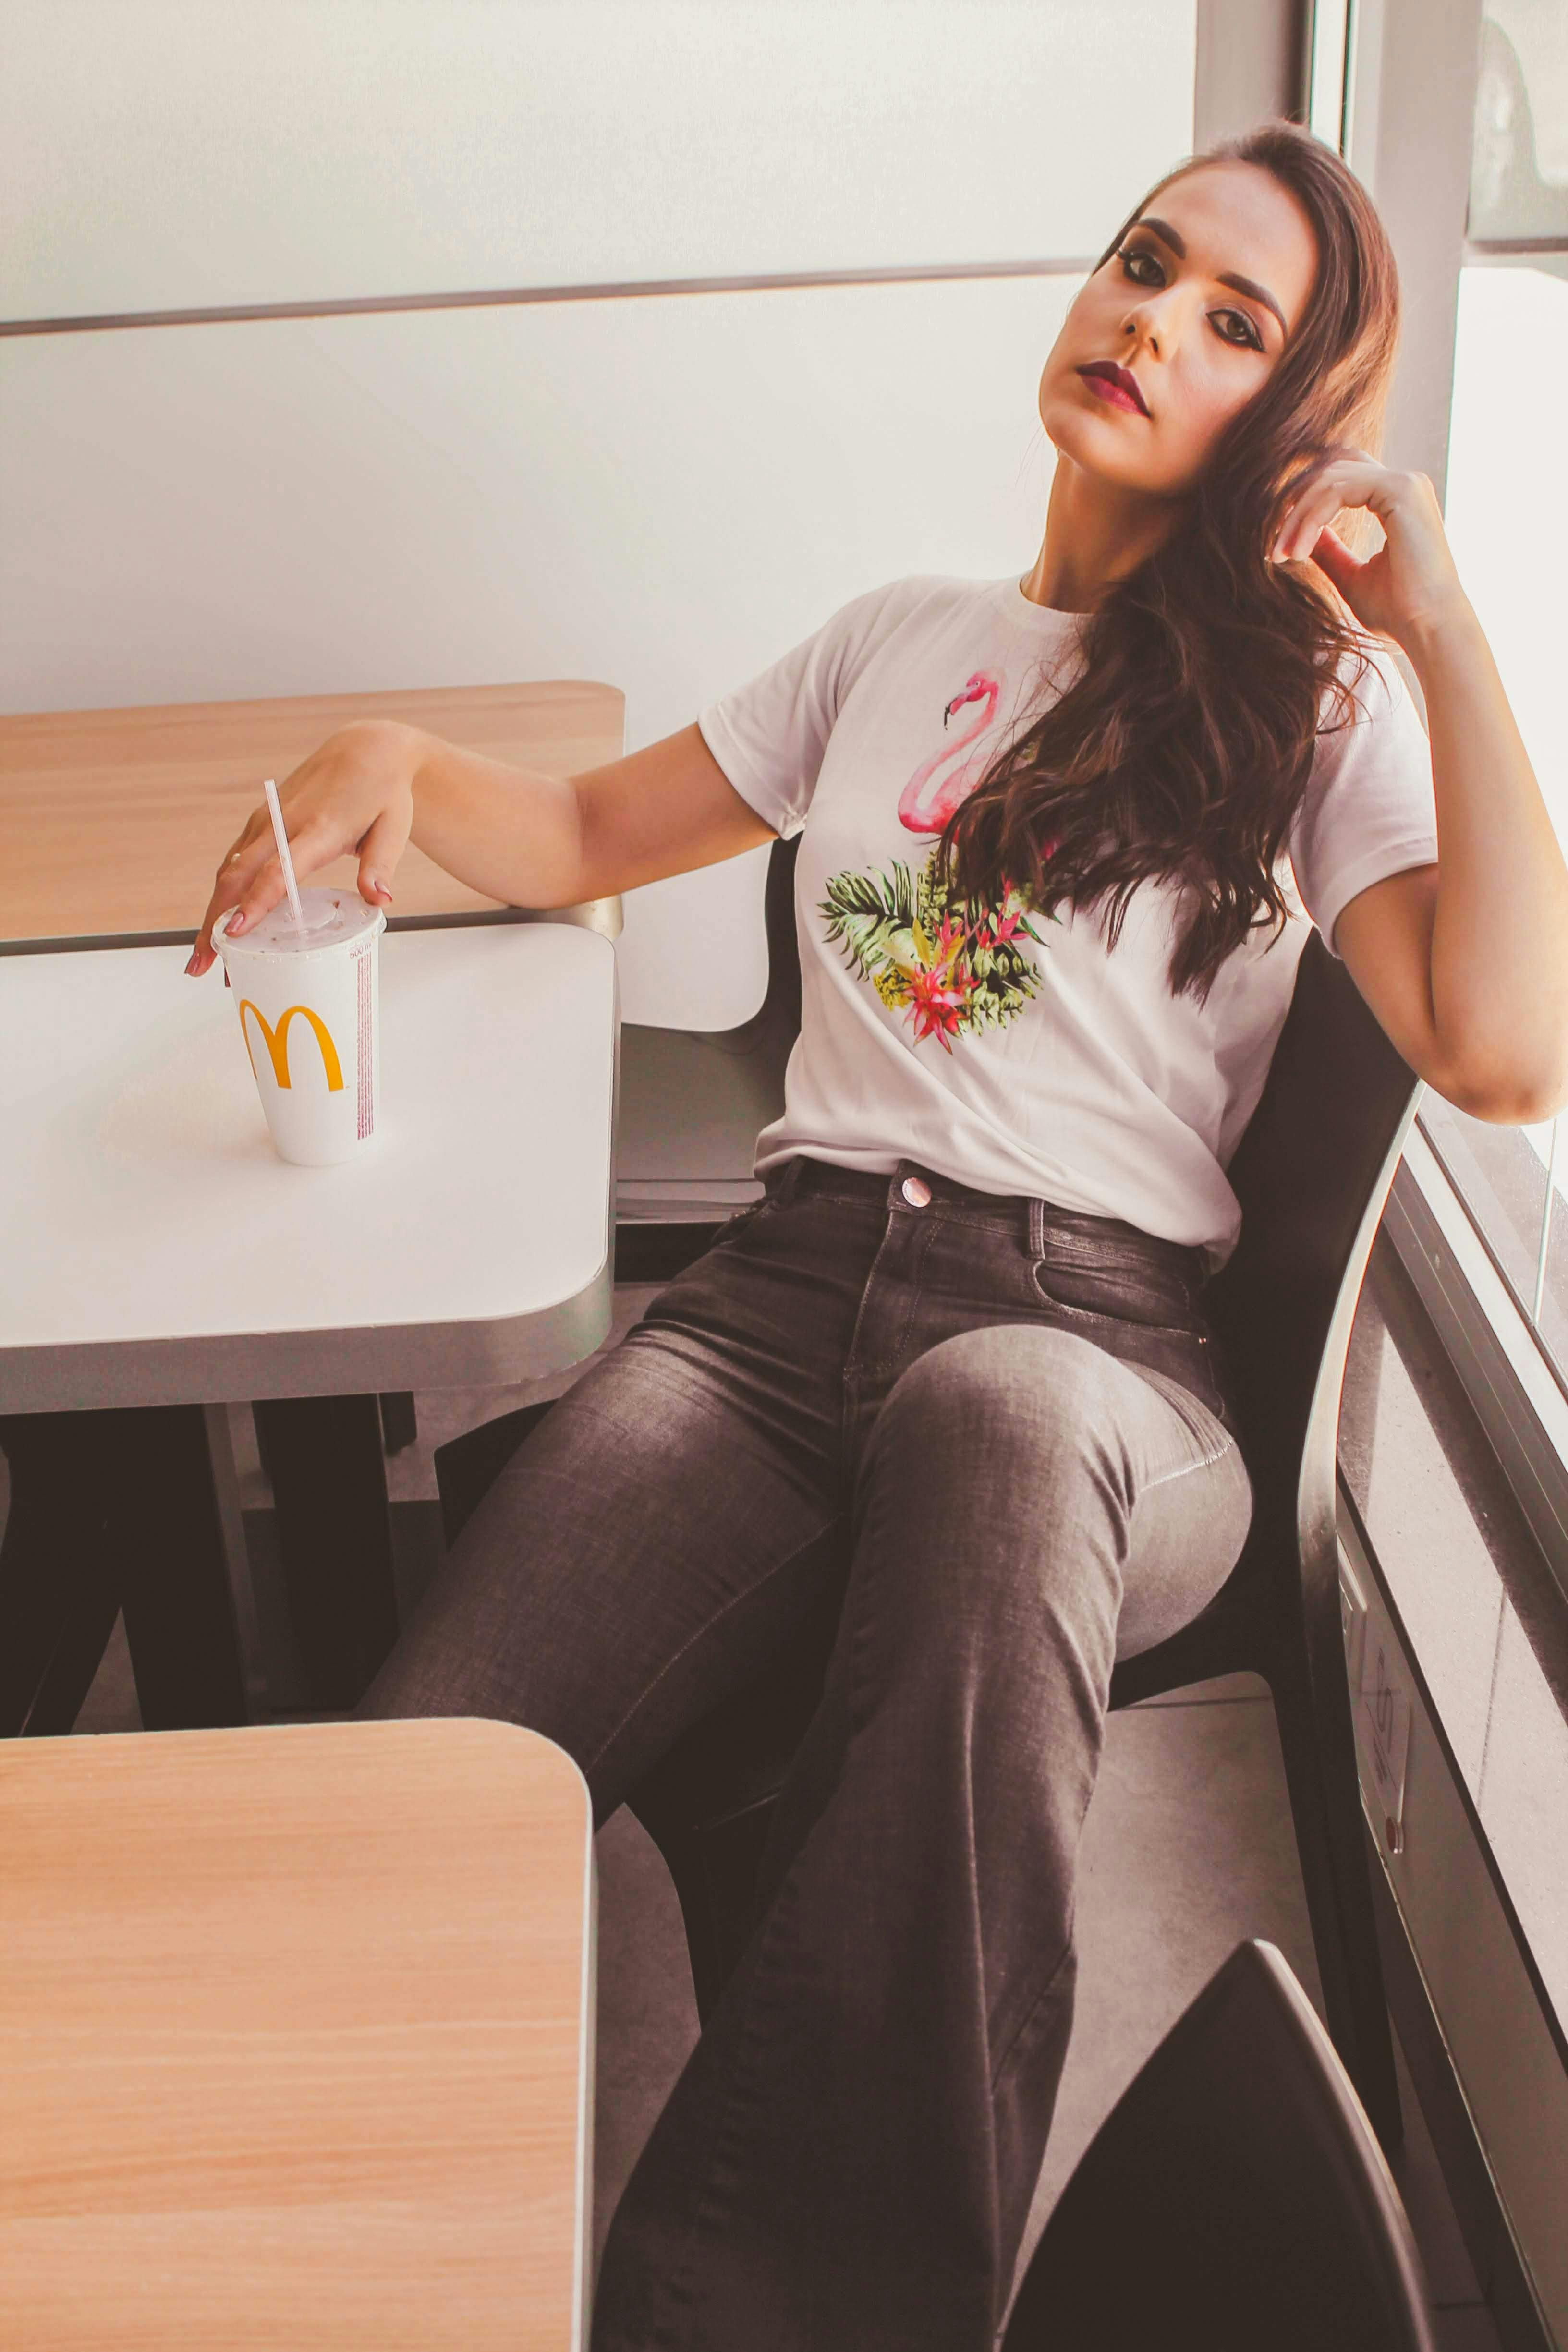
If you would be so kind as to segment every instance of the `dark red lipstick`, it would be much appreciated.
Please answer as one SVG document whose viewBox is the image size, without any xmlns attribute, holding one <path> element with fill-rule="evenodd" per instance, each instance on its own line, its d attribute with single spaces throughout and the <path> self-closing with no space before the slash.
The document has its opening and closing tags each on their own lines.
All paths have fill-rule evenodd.
<svg viewBox="0 0 1568 2352">
<path fill-rule="evenodd" d="M 1113 404 L 1134 409 L 1147 417 L 1150 413 L 1136 379 L 1128 368 L 1112 361 L 1098 361 L 1080 367 L 1077 372 L 1092 384 L 1105 387 L 1100 394 Z"/>
</svg>

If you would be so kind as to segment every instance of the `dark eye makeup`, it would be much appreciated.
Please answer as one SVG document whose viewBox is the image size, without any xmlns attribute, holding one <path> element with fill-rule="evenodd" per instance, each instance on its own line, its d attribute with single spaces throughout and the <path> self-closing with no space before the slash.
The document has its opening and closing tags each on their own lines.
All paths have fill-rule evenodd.
<svg viewBox="0 0 1568 2352">
<path fill-rule="evenodd" d="M 1121 246 L 1116 248 L 1116 256 L 1122 263 L 1124 277 L 1135 284 L 1164 283 L 1164 266 L 1156 253 L 1149 247 Z M 1236 338 L 1216 327 L 1219 339 L 1236 348 L 1251 348 L 1262 353 L 1265 346 L 1255 324 L 1247 314 L 1233 309 L 1227 309 L 1211 315 L 1215 317 L 1239 320 L 1246 331 L 1244 335 Z M 1144 260 L 1151 262 L 1161 274 L 1157 281 L 1136 276 L 1128 266 L 1131 262 Z"/>
</svg>

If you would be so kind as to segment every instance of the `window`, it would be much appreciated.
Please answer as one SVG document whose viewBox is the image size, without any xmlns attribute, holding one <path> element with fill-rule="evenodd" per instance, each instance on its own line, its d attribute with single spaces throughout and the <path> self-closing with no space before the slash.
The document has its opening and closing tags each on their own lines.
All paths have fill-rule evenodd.
<svg viewBox="0 0 1568 2352">
<path fill-rule="evenodd" d="M 1532 2312 L 1517 2340 L 1568 2342 L 1568 1906 L 1563 1902 L 1563 1822 L 1568 1816 L 1568 1119 L 1517 1130 L 1471 1119 L 1426 1089 L 1393 1184 L 1352 1332 L 1339 1433 L 1341 1538 L 1352 1682 L 1363 1730 L 1370 1694 L 1397 1727 L 1394 1745 L 1360 1759 L 1381 1866 L 1375 1877 L 1415 1965 L 1398 1997 L 1401 2032 L 1427 2051 L 1435 2108 L 1456 2121 L 1443 2159 L 1450 2180 L 1490 2183 L 1465 2226 L 1495 2308 Z M 1313 0 L 1311 118 L 1326 138 L 1340 110 L 1344 153 L 1378 204 L 1398 253 L 1406 328 L 1390 416 L 1389 463 L 1426 470 L 1439 485 L 1458 571 L 1488 635 L 1560 843 L 1568 847 L 1568 740 L 1553 706 L 1568 533 L 1568 466 L 1555 424 L 1568 353 L 1568 10 L 1560 0 L 1482 0 L 1475 16 L 1414 0 Z M 1341 79 L 1335 27 L 1346 26 Z"/>
<path fill-rule="evenodd" d="M 1556 0 L 1489 0 L 1481 30 L 1464 268 L 1460 270 L 1446 506 L 1447 530 L 1466 587 L 1484 626 L 1560 841 L 1568 846 L 1568 737 L 1561 714 L 1563 580 L 1568 548 L 1568 455 L 1561 432 L 1562 386 L 1568 378 L 1568 10 Z M 1568 1394 L 1568 1145 L 1563 1116 L 1541 1127 L 1512 1130 L 1473 1120 L 1428 1093 L 1419 1120 L 1472 1217 L 1497 1269 L 1531 1322 L 1555 1376 Z"/>
</svg>

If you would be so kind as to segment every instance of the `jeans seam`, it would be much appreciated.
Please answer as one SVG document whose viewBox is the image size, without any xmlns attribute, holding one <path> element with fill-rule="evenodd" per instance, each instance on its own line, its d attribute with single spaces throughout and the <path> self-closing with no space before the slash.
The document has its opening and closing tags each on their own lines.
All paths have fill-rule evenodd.
<svg viewBox="0 0 1568 2352">
<path fill-rule="evenodd" d="M 1196 1471 L 1213 1466 L 1234 1449 L 1234 1439 L 1226 1433 L 1225 1441 L 1216 1451 L 1197 1461 L 1182 1465 L 1173 1470 L 1144 1482 L 1142 1491 L 1147 1492 Z"/>
<path fill-rule="evenodd" d="M 847 1394 L 850 1381 L 863 1370 L 879 1369 L 898 1360 L 898 1349 L 878 1359 L 862 1360 L 858 1353 L 859 1338 L 867 1318 L 868 1302 L 881 1260 L 894 1236 L 894 1211 L 887 1210 L 885 1227 L 866 1277 L 857 1308 L 855 1322 L 840 1372 L 841 1394 Z M 925 1244 L 912 1271 L 910 1299 L 900 1340 L 900 1347 L 915 1308 L 920 1276 L 932 1228 L 927 1225 Z"/>
<path fill-rule="evenodd" d="M 1019 2039 L 1056 1985 L 1074 1950 L 1071 1926 L 1057 1962 L 1008 2037 L 1003 2049 L 998 2054 L 991 2074 L 990 2090 L 994 2095 Z"/>
<path fill-rule="evenodd" d="M 697 1628 L 660 1668 L 582 1769 L 585 1778 L 592 1773 L 667 1676 L 697 1642 L 705 1637 L 743 1601 L 751 1599 L 818 1541 L 841 1514 L 830 1512 L 818 1528 L 746 1591 L 735 1594 L 712 1616 Z"/>
</svg>

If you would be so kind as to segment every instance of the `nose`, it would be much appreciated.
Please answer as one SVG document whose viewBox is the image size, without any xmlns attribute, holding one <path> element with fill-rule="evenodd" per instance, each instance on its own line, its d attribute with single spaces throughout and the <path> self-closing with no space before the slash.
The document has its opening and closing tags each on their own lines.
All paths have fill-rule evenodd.
<svg viewBox="0 0 1568 2352">
<path fill-rule="evenodd" d="M 1123 318 L 1123 331 L 1138 338 L 1132 351 L 1144 344 L 1154 356 L 1168 360 L 1177 342 L 1184 316 L 1183 302 L 1196 300 L 1196 308 L 1202 309 L 1197 289 L 1185 289 L 1177 282 L 1166 286 L 1148 289 L 1146 297 L 1130 307 Z M 1131 358 L 1132 352 L 1123 352 L 1123 358 Z"/>
<path fill-rule="evenodd" d="M 1130 359 L 1141 346 L 1146 345 L 1152 354 L 1159 357 L 1163 349 L 1163 330 L 1159 320 L 1145 316 L 1147 305 L 1141 305 L 1127 315 L 1123 322 L 1123 331 L 1135 338 L 1131 351 L 1122 355 Z"/>
</svg>

